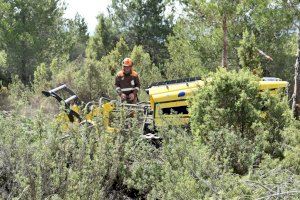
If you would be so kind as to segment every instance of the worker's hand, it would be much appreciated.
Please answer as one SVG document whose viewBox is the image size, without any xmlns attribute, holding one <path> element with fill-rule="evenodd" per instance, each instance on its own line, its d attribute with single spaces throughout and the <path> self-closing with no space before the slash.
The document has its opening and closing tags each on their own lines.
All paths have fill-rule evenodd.
<svg viewBox="0 0 300 200">
<path fill-rule="evenodd" d="M 121 100 L 126 100 L 127 97 L 126 94 L 122 93 L 121 96 L 120 94 Z"/>
<path fill-rule="evenodd" d="M 135 95 L 132 93 L 129 94 L 129 98 L 132 102 L 135 98 Z"/>
</svg>

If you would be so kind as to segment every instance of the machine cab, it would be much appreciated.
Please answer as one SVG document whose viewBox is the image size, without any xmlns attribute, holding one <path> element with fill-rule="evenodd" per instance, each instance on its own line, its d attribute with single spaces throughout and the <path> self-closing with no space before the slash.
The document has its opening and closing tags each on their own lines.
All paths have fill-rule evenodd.
<svg viewBox="0 0 300 200">
<path fill-rule="evenodd" d="M 195 95 L 199 89 L 204 86 L 205 82 L 198 77 L 194 77 L 190 78 L 176 80 L 154 83 L 146 90 L 149 95 L 150 99 L 150 105 L 153 112 L 153 119 L 155 126 L 163 126 L 167 124 L 176 125 L 184 125 L 188 124 L 191 113 L 190 114 L 188 109 L 190 105 L 189 98 Z M 259 91 L 269 90 L 273 94 L 277 93 L 282 90 L 287 91 L 288 82 L 282 80 L 278 78 L 270 77 L 264 77 L 259 83 Z M 209 79 L 206 80 L 209 81 Z"/>
<path fill-rule="evenodd" d="M 204 85 L 204 81 L 203 81 L 198 77 L 189 78 L 162 82 L 155 83 L 150 86 L 147 90 L 150 97 L 150 105 L 153 112 L 153 118 L 155 126 L 161 126 L 167 123 L 174 125 L 184 125 L 188 123 L 190 117 L 189 108 L 188 110 L 189 104 L 189 100 L 188 102 L 189 97 L 194 96 L 198 89 Z"/>
</svg>

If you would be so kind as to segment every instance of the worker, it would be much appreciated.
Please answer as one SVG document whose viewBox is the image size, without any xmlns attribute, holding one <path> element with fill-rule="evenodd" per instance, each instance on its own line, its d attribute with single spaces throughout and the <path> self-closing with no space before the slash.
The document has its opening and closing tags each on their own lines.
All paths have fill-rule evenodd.
<svg viewBox="0 0 300 200">
<path fill-rule="evenodd" d="M 140 88 L 140 84 L 139 77 L 137 72 L 133 70 L 133 61 L 129 58 L 125 58 L 122 63 L 123 68 L 122 69 L 122 70 L 118 72 L 115 80 L 115 84 L 116 90 L 121 99 L 122 102 L 125 102 L 133 104 L 137 103 L 138 99 L 137 95 Z"/>
</svg>

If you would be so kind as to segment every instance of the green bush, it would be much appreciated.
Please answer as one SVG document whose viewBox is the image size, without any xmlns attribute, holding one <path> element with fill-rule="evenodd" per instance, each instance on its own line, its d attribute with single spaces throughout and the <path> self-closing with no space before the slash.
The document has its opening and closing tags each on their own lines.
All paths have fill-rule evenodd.
<svg viewBox="0 0 300 200">
<path fill-rule="evenodd" d="M 1 170 L 0 179 L 0 185 L 2 198 L 14 197 L 24 199 L 41 199 L 54 197 L 65 199 L 99 199 L 123 197 L 132 195 L 143 196 L 151 190 L 160 176 L 159 169 L 159 165 L 154 155 L 159 155 L 158 150 L 140 137 L 141 132 L 134 118 L 132 121 L 132 127 L 125 130 L 125 124 L 119 124 L 120 131 L 116 133 L 107 133 L 101 124 L 101 119 L 96 119 L 98 125 L 92 129 L 85 126 L 81 126 L 74 124 L 69 124 L 69 131 L 63 131 L 62 127 L 65 124 L 60 124 L 53 119 L 51 120 L 44 112 L 40 112 L 34 117 L 30 118 L 14 113 L 9 116 L 0 115 L 0 124 L 2 128 L 2 133 L 0 137 L 0 166 Z"/>
<path fill-rule="evenodd" d="M 193 99 L 191 111 L 192 112 L 191 123 L 193 133 L 201 139 L 201 142 L 209 147 L 211 155 L 216 157 L 216 160 L 223 164 L 224 168 L 228 167 L 238 174 L 245 174 L 251 166 L 258 164 L 263 153 L 265 152 L 275 157 L 282 157 L 282 140 L 281 132 L 284 127 L 288 125 L 290 117 L 288 110 L 288 105 L 286 101 L 281 101 L 279 97 L 270 95 L 268 92 L 261 93 L 258 88 L 258 78 L 254 76 L 248 71 L 242 70 L 238 72 L 234 71 L 227 71 L 223 69 L 219 69 L 215 74 L 211 74 L 210 81 L 207 81 L 205 87 L 201 88 L 198 93 Z"/>
<path fill-rule="evenodd" d="M 186 199 L 249 199 L 267 197 L 283 197 L 296 200 L 299 189 L 299 123 L 295 122 L 291 123 L 290 114 L 286 103 L 278 96 L 273 96 L 266 92 L 260 93 L 257 89 L 257 79 L 248 72 L 228 72 L 221 70 L 212 75 L 212 81 L 202 88 L 193 100 L 192 130 L 179 127 L 169 126 L 158 128 L 158 135 L 163 138 L 161 147 L 157 148 L 148 141 L 141 138 L 142 132 L 138 118 L 127 118 L 123 111 L 115 117 L 114 124 L 118 130 L 114 133 L 109 133 L 103 128 L 101 115 L 95 119 L 97 125 L 91 129 L 84 125 L 68 124 L 69 130 L 62 129 L 66 125 L 59 123 L 48 109 L 53 105 L 48 101 L 39 100 L 41 95 L 33 92 L 16 78 L 8 88 L 10 102 L 14 105 L 15 110 L 0 115 L 0 188 L 1 198 L 32 199 Z M 58 71 L 57 76 L 53 77 L 51 85 L 64 78 L 63 72 L 69 71 L 71 85 L 83 92 L 83 82 L 76 83 L 73 79 L 79 78 L 80 70 L 75 62 L 61 69 L 51 66 L 51 72 Z M 97 85 L 98 76 L 95 75 L 91 91 L 102 90 L 102 81 Z M 100 62 L 90 60 L 90 65 L 95 65 L 95 69 L 99 69 Z M 82 75 L 82 81 L 86 78 Z"/>
<path fill-rule="evenodd" d="M 300 123 L 299 121 L 295 121 L 288 127 L 286 127 L 283 133 L 285 148 L 284 157 L 285 157 L 283 161 L 284 166 L 286 167 L 294 173 L 298 175 L 300 175 Z"/>
<path fill-rule="evenodd" d="M 152 84 L 152 83 L 157 82 L 162 80 L 162 77 L 158 68 L 151 62 L 150 55 L 143 50 L 142 46 L 135 46 L 132 51 L 130 56 L 133 60 L 134 64 L 133 68 L 138 72 L 140 78 L 141 88 L 140 92 L 139 93 L 139 99 L 142 101 L 149 101 L 149 96 L 146 94 L 145 89 Z"/>
<path fill-rule="evenodd" d="M 1 81 L 3 85 L 3 82 L 7 82 L 8 80 L 8 72 L 7 59 L 7 55 L 4 50 L 0 50 L 0 83 Z"/>
</svg>

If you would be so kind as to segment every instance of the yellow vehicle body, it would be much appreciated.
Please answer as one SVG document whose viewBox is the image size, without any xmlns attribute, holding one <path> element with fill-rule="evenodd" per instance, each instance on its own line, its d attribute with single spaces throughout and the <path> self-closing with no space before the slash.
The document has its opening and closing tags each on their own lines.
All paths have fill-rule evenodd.
<svg viewBox="0 0 300 200">
<path fill-rule="evenodd" d="M 285 89 L 287 88 L 289 83 L 285 81 L 259 81 L 259 89 L 261 90 L 265 90 L 278 91 L 278 89 Z"/>
<path fill-rule="evenodd" d="M 205 85 L 205 82 L 202 80 L 193 80 L 191 81 L 178 83 L 168 84 L 162 84 L 157 86 L 149 87 L 148 91 L 150 98 L 150 104 L 153 111 L 153 118 L 155 126 L 163 126 L 167 124 L 176 125 L 183 125 L 188 124 L 190 116 L 189 109 L 189 98 L 195 95 L 199 89 Z M 275 78 L 265 79 L 266 80 L 259 81 L 259 90 L 270 90 L 272 94 L 277 92 L 281 89 L 286 89 L 289 83 Z"/>
<path fill-rule="evenodd" d="M 115 130 L 114 128 L 110 127 L 110 118 L 111 112 L 115 109 L 114 104 L 110 103 L 105 103 L 104 105 L 98 106 L 99 105 L 93 106 L 93 107 L 90 111 L 84 115 L 84 111 L 79 106 L 75 104 L 71 106 L 70 105 L 70 109 L 77 113 L 81 116 L 83 116 L 83 117 L 80 121 L 79 119 L 75 117 L 75 120 L 71 123 L 85 124 L 85 123 L 93 126 L 96 125 L 95 117 L 97 117 L 101 116 L 103 125 L 108 132 L 114 132 Z M 67 112 L 60 112 L 56 117 L 57 122 L 61 123 L 62 125 L 62 130 L 65 132 L 70 130 L 70 125 L 71 125 L 69 116 Z"/>
<path fill-rule="evenodd" d="M 61 122 L 65 122 L 63 129 L 68 130 L 69 122 L 87 123 L 93 125 L 96 123 L 95 117 L 100 117 L 105 128 L 109 132 L 115 132 L 118 130 L 111 126 L 113 113 L 121 109 L 136 113 L 138 112 L 142 113 L 144 124 L 151 125 L 155 127 L 170 125 L 188 125 L 190 117 L 189 108 L 190 104 L 189 99 L 195 95 L 201 88 L 205 86 L 205 82 L 197 78 L 190 78 L 180 80 L 168 81 L 154 84 L 147 89 L 149 96 L 149 103 L 143 104 L 125 104 L 117 101 L 104 98 L 100 98 L 99 102 L 91 102 L 86 104 L 84 109 L 76 103 L 72 103 L 73 101 L 78 100 L 78 97 L 68 88 L 64 85 L 58 87 L 47 92 L 45 91 L 42 93 L 47 96 L 54 96 L 59 102 L 64 101 L 64 102 L 68 108 L 65 112 L 58 115 L 57 120 Z M 259 81 L 259 90 L 270 90 L 272 94 L 288 87 L 288 82 L 273 78 L 270 78 Z M 71 94 L 71 97 L 65 100 L 60 98 L 58 94 L 59 90 L 65 90 Z M 74 114 L 70 114 L 70 109 Z"/>
<path fill-rule="evenodd" d="M 155 126 L 161 126 L 166 124 L 181 125 L 187 124 L 189 121 L 190 115 L 188 111 L 189 102 L 188 101 L 189 97 L 194 96 L 199 89 L 204 86 L 204 81 L 200 80 L 196 80 L 192 81 L 172 84 L 168 85 L 164 85 L 156 86 L 149 88 L 150 104 L 151 108 L 153 111 L 153 117 Z"/>
<path fill-rule="evenodd" d="M 109 130 L 109 116 L 114 107 L 112 103 L 102 103 L 102 97 L 99 102 L 89 102 L 85 104 L 79 100 L 78 96 L 69 88 L 64 84 L 48 91 L 42 91 L 42 94 L 48 97 L 54 97 L 62 105 L 64 105 L 64 109 L 63 112 L 59 113 L 56 118 L 57 122 L 61 123 L 63 131 L 67 131 L 70 130 L 70 122 L 80 124 L 86 124 L 94 126 L 96 122 L 95 121 L 95 117 L 102 117 L 104 126 Z"/>
</svg>

